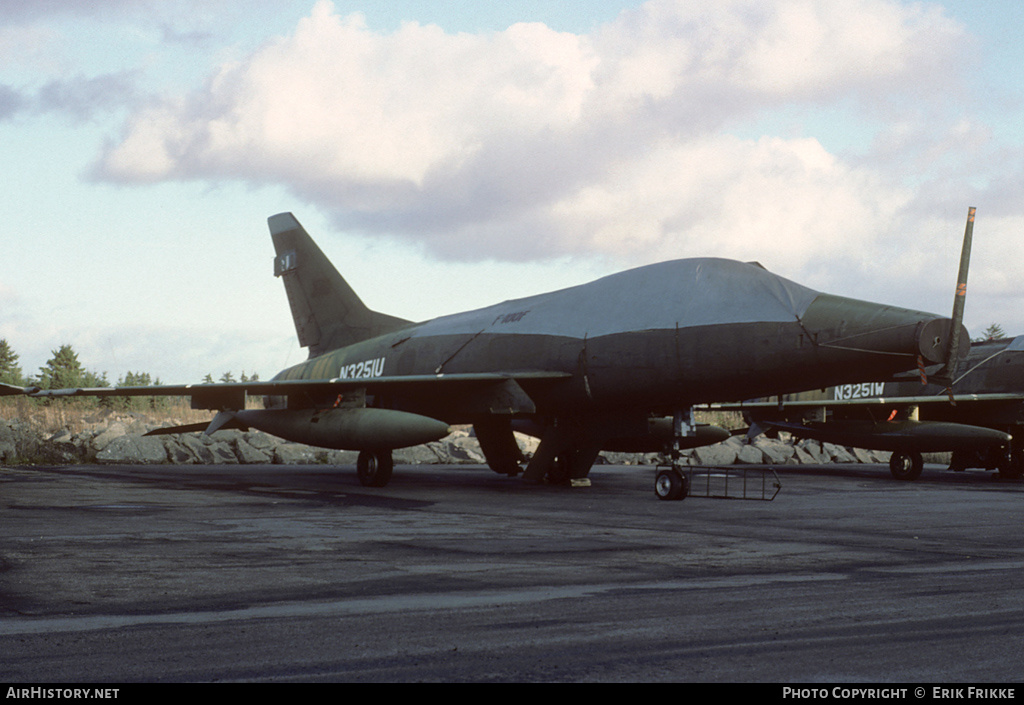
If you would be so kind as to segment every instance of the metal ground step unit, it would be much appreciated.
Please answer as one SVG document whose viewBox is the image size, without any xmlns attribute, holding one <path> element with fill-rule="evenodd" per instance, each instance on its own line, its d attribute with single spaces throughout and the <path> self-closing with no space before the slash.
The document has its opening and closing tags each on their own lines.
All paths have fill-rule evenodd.
<svg viewBox="0 0 1024 705">
<path fill-rule="evenodd" d="M 773 469 L 764 467 L 689 467 L 684 469 L 678 466 L 668 465 L 658 465 L 656 471 L 655 492 L 659 499 L 668 500 L 681 500 L 688 496 L 705 498 L 753 500 L 758 501 L 773 501 L 781 489 L 781 483 L 777 474 Z"/>
</svg>

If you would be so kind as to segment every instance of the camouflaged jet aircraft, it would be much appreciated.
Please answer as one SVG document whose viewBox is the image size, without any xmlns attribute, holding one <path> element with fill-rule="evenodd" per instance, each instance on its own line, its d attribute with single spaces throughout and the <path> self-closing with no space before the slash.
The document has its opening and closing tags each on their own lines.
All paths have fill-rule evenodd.
<svg viewBox="0 0 1024 705">
<path fill-rule="evenodd" d="M 821 293 L 770 273 L 758 264 L 710 258 L 668 261 L 610 275 L 587 284 L 417 323 L 368 309 L 290 212 L 268 220 L 276 253 L 273 272 L 283 280 L 301 345 L 309 349 L 309 360 L 279 372 L 271 381 L 99 389 L 23 390 L 36 396 L 188 395 L 194 407 L 218 411 L 211 423 L 159 430 L 168 433 L 255 428 L 289 440 L 329 448 L 360 451 L 356 471 L 363 486 L 383 487 L 392 477 L 392 450 L 443 438 L 454 424 L 472 424 L 490 469 L 504 475 L 586 486 L 589 470 L 602 449 L 638 451 L 666 449 L 672 452 L 673 465 L 658 470 L 654 486 L 659 499 L 682 499 L 689 484 L 677 461 L 679 449 L 718 442 L 729 436 L 725 429 L 694 423 L 692 409 L 697 404 L 735 400 L 887 377 L 923 362 L 944 363 L 966 353 L 967 332 L 946 317 Z M 526 462 L 514 437 L 514 429 L 532 433 L 541 439 L 536 453 Z M 264 395 L 265 409 L 245 409 L 247 395 Z"/>
</svg>

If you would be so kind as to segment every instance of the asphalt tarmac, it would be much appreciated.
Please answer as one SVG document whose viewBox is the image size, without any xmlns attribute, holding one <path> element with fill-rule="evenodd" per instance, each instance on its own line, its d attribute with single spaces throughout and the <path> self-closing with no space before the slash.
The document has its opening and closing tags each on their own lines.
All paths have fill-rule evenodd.
<svg viewBox="0 0 1024 705">
<path fill-rule="evenodd" d="M 478 467 L 398 467 L 388 488 L 361 488 L 352 469 L 316 466 L 80 466 L 0 469 L 0 684 L 255 681 L 627 681 L 817 683 L 1015 683 L 1024 672 L 1024 550 L 1021 531 L 1024 482 L 1002 482 L 979 470 L 955 474 L 930 465 L 917 483 L 894 482 L 884 466 L 776 467 L 782 490 L 772 502 L 698 498 L 663 503 L 653 496 L 654 468 L 596 466 L 590 488 L 528 486 Z"/>
</svg>

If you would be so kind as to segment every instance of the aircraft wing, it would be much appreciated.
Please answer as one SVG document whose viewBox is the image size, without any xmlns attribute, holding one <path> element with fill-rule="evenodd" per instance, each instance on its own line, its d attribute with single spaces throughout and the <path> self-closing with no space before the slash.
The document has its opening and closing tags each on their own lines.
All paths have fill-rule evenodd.
<svg viewBox="0 0 1024 705">
<path fill-rule="evenodd" d="M 309 380 L 280 380 L 228 383 L 61 389 L 15 388 L 0 393 L 22 393 L 35 398 L 156 396 L 191 396 L 193 408 L 224 410 L 244 409 L 247 396 L 302 396 L 310 403 L 333 403 L 349 394 L 384 395 L 420 400 L 448 400 L 440 405 L 478 412 L 534 412 L 536 407 L 521 385 L 549 384 L 570 378 L 570 373 L 542 371 L 417 375 Z"/>
<path fill-rule="evenodd" d="M 805 399 L 782 402 L 782 408 L 803 408 L 826 407 L 885 406 L 933 404 L 950 404 L 950 396 L 946 395 L 939 396 L 929 395 L 925 396 L 906 396 L 872 397 L 845 399 L 825 399 L 809 400 Z M 957 403 L 966 402 L 1015 402 L 1024 401 L 1024 394 L 1012 393 L 981 393 L 979 394 L 954 394 L 952 400 Z M 760 409 L 778 409 L 780 405 L 777 401 L 757 400 L 726 404 L 717 404 L 709 406 L 715 410 L 730 411 L 738 411 Z"/>
<path fill-rule="evenodd" d="M 1024 394 L 1012 392 L 994 392 L 990 393 L 963 393 L 948 395 L 883 396 L 846 399 L 804 399 L 776 401 L 758 400 L 715 406 L 719 410 L 744 412 L 754 426 L 761 427 L 788 421 L 825 420 L 826 416 L 831 417 L 830 423 L 844 423 L 849 420 L 868 419 L 877 421 L 915 418 L 923 422 L 945 422 L 1003 429 L 1024 424 Z"/>
</svg>

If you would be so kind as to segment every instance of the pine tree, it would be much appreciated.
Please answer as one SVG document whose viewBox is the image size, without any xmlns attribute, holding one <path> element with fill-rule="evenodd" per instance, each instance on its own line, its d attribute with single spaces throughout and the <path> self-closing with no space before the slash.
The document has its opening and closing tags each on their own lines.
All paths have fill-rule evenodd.
<svg viewBox="0 0 1024 705">
<path fill-rule="evenodd" d="M 79 360 L 77 354 L 70 345 L 66 344 L 56 350 L 52 350 L 53 357 L 41 368 L 37 379 L 39 386 L 45 389 L 57 389 L 81 386 L 82 380 L 85 372 Z"/>
<path fill-rule="evenodd" d="M 987 327 L 980 337 L 974 339 L 974 342 L 981 342 L 1005 338 L 1006 335 L 1000 324 L 994 323 Z"/>
<path fill-rule="evenodd" d="M 53 356 L 40 371 L 36 381 L 39 386 L 44 389 L 56 389 L 76 387 L 105 387 L 109 386 L 105 373 L 99 374 L 84 369 L 71 345 L 65 344 L 58 349 L 52 351 Z"/>
<path fill-rule="evenodd" d="M 11 348 L 6 339 L 0 339 L 0 382 L 18 386 L 22 386 L 27 382 L 18 363 L 19 356 Z"/>
</svg>

